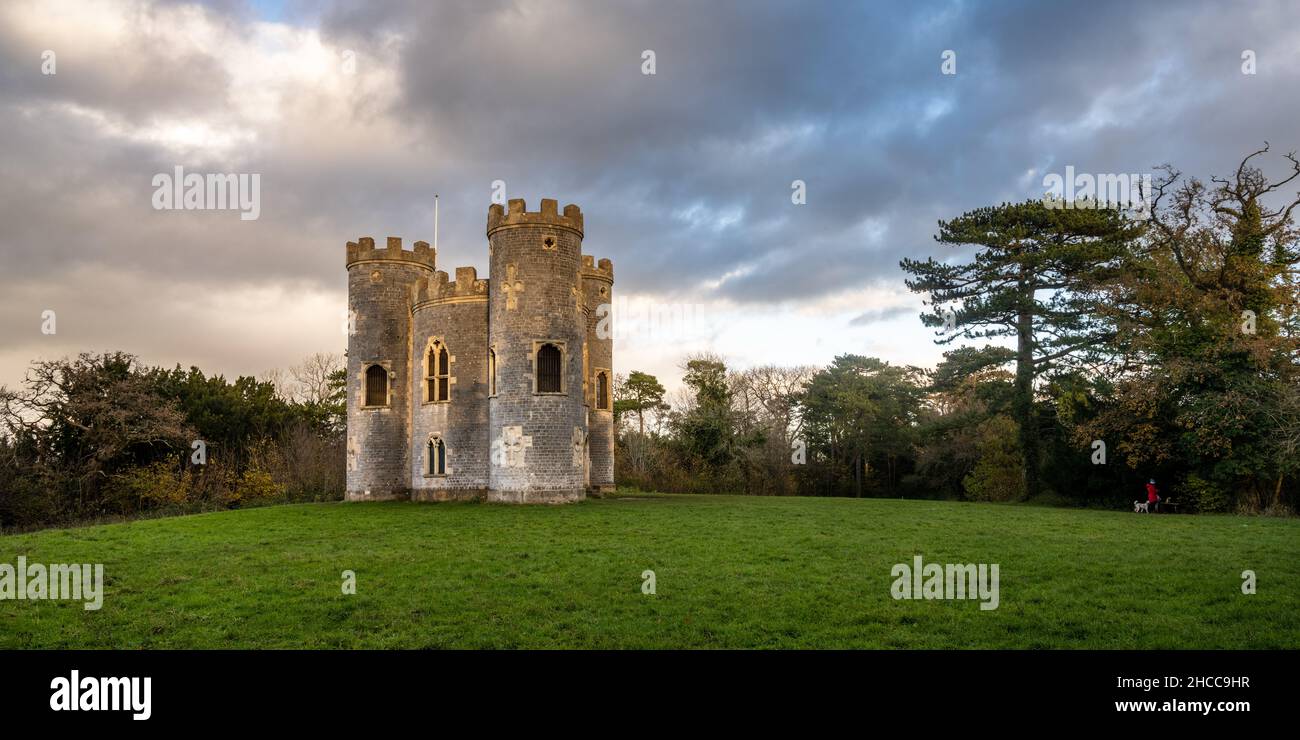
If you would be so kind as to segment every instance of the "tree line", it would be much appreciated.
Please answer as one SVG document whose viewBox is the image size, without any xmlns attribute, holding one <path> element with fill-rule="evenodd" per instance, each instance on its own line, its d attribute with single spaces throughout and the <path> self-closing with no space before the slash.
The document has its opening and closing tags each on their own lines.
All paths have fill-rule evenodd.
<svg viewBox="0 0 1300 740">
<path fill-rule="evenodd" d="M 268 503 L 340 499 L 345 485 L 344 457 L 345 379 L 341 355 L 316 354 L 286 372 L 272 372 L 268 378 L 208 376 L 199 369 L 144 367 L 129 353 L 109 352 L 32 363 L 20 388 L 0 388 L 0 528 L 11 529 L 157 514 L 194 512 Z"/>
<path fill-rule="evenodd" d="M 928 310 L 921 318 L 941 344 L 960 341 L 933 370 L 897 365 L 881 359 L 846 353 L 827 365 L 735 369 L 711 353 L 685 358 L 681 390 L 671 396 L 652 375 L 636 371 L 615 377 L 616 479 L 623 485 L 662 491 L 775 495 L 924 497 L 992 501 L 1030 500 L 1113 507 L 1138 499 L 1147 479 L 1194 511 L 1294 512 L 1300 490 L 1300 240 L 1292 216 L 1300 200 L 1281 193 L 1300 177 L 1300 160 L 1288 153 L 1279 179 L 1263 174 L 1268 145 L 1244 157 L 1232 174 L 1205 182 L 1165 167 L 1139 217 L 1091 202 L 1030 201 L 979 208 L 939 223 L 935 241 L 947 254 L 901 261 L 908 288 L 924 296 Z M 130 354 L 113 352 L 33 363 L 19 388 L 0 388 L 0 528 L 10 529 L 118 517 L 341 498 L 345 487 L 345 378 L 341 355 L 317 355 L 286 371 L 231 380 L 191 369 L 146 367 Z"/>
<path fill-rule="evenodd" d="M 619 481 L 648 489 L 781 495 L 898 496 L 1010 501 L 1029 499 L 1115 507 L 1139 498 L 1148 479 L 1193 511 L 1294 512 L 1300 452 L 1300 306 L 1297 301 L 1300 248 L 1292 215 L 1300 199 L 1282 193 L 1300 174 L 1295 154 L 1283 155 L 1284 175 L 1271 181 L 1261 169 L 1268 145 L 1244 157 L 1232 175 L 1202 181 L 1163 166 L 1142 213 L 1133 214 L 1090 201 L 1068 203 L 1034 200 L 976 209 L 940 223 L 935 241 L 951 253 L 901 262 L 909 289 L 924 296 L 929 311 L 921 317 L 943 344 L 965 339 L 932 370 L 896 366 L 877 358 L 844 354 L 826 367 L 765 367 L 732 371 L 721 357 L 702 355 L 685 361 L 682 392 L 670 399 L 655 378 L 635 371 L 615 382 Z"/>
</svg>

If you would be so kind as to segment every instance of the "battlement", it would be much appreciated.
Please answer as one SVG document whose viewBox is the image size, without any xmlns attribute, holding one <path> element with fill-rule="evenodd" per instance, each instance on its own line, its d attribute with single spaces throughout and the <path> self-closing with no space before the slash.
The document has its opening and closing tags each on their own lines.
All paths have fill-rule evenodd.
<svg viewBox="0 0 1300 740">
<path fill-rule="evenodd" d="M 398 237 L 388 237 L 385 248 L 376 248 L 373 237 L 360 237 L 357 242 L 348 242 L 346 246 L 346 263 L 349 268 L 356 263 L 378 260 L 402 261 L 422 266 L 431 270 L 436 269 L 436 253 L 426 241 L 415 241 L 413 250 L 403 250 L 402 239 Z"/>
<path fill-rule="evenodd" d="M 589 255 L 581 255 L 582 274 L 584 278 L 589 278 L 604 279 L 613 282 L 613 272 L 612 261 L 606 258 L 602 258 L 597 262 L 593 256 Z"/>
<path fill-rule="evenodd" d="M 415 306 L 428 303 L 459 302 L 477 300 L 486 300 L 488 295 L 488 279 L 477 279 L 477 272 L 474 266 L 456 268 L 456 281 L 449 281 L 448 272 L 438 270 L 426 281 L 419 281 L 414 298 Z"/>
<path fill-rule="evenodd" d="M 524 199 L 510 199 L 508 203 L 508 209 L 499 204 L 491 204 L 488 211 L 487 235 L 500 228 L 524 225 L 546 225 L 569 229 L 576 232 L 581 239 L 584 229 L 583 214 L 577 205 L 569 204 L 564 207 L 562 215 L 558 210 L 557 200 L 551 199 L 541 199 L 541 211 L 528 213 Z"/>
</svg>

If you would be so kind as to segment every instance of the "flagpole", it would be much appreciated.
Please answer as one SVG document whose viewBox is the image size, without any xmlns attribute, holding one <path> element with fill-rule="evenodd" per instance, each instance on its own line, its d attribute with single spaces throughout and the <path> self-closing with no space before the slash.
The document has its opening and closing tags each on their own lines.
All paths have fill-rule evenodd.
<svg viewBox="0 0 1300 740">
<path fill-rule="evenodd" d="M 439 217 L 438 212 L 438 195 L 435 193 L 435 212 L 434 235 L 434 251 L 436 254 L 438 247 L 438 228 L 439 224 L 438 221 Z"/>
</svg>

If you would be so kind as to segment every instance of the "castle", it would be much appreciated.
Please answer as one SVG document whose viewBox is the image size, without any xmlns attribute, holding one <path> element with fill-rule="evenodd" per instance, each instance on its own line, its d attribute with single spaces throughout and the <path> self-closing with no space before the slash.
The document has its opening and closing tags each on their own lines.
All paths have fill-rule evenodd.
<svg viewBox="0 0 1300 740">
<path fill-rule="evenodd" d="M 435 266 L 436 252 L 425 242 L 415 242 L 413 252 L 402 249 L 401 239 L 390 237 L 382 250 L 368 237 L 347 245 L 349 332 L 347 359 L 347 500 L 485 500 L 520 503 L 562 503 L 613 490 L 612 338 L 607 326 L 613 286 L 612 262 L 582 254 L 583 216 L 577 205 L 566 205 L 560 214 L 555 200 L 542 199 L 540 212 L 528 212 L 522 199 L 489 206 L 487 222 L 490 280 L 478 278 L 474 267 L 457 267 L 453 283 Z"/>
</svg>

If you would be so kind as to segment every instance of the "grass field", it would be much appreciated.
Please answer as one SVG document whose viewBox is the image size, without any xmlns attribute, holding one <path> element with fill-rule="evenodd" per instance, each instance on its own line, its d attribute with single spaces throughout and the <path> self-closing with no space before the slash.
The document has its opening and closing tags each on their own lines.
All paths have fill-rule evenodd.
<svg viewBox="0 0 1300 740">
<path fill-rule="evenodd" d="M 0 648 L 37 648 L 1300 648 L 1300 521 L 1226 516 L 1167 516 L 946 502 L 646 495 L 592 501 L 565 507 L 397 503 L 293 505 L 0 537 L 0 562 L 102 562 L 107 582 L 102 610 L 86 612 L 80 602 L 0 600 Z M 1000 608 L 981 612 L 978 601 L 909 601 L 890 598 L 891 567 L 919 554 L 928 562 L 1000 564 Z M 1250 568 L 1258 576 L 1258 594 L 1242 595 L 1241 572 Z M 356 571 L 357 594 L 341 593 L 343 570 Z M 643 595 L 641 573 L 655 570 L 657 594 Z"/>
</svg>

